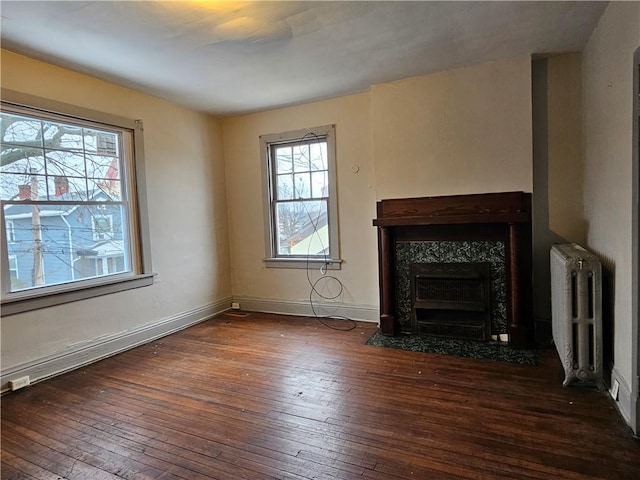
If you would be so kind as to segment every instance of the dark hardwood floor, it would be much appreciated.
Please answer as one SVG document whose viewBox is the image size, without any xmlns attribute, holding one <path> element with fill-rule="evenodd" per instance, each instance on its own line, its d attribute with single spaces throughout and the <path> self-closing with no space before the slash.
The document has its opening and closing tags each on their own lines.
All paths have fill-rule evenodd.
<svg viewBox="0 0 640 480">
<path fill-rule="evenodd" d="M 361 322 L 351 331 L 331 330 L 314 319 L 251 313 L 246 316 L 228 313 L 173 335 L 78 370 L 2 397 L 2 479 L 11 479 L 339 479 L 590 479 L 640 479 L 640 443 L 623 422 L 606 393 L 561 386 L 563 374 L 555 351 L 541 352 L 541 365 L 533 367 L 387 349 L 364 345 L 377 326 Z"/>
</svg>

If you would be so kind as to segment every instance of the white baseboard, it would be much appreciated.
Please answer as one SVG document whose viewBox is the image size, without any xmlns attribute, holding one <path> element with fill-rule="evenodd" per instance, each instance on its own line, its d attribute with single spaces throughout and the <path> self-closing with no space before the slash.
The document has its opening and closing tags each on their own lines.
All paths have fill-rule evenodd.
<svg viewBox="0 0 640 480">
<path fill-rule="evenodd" d="M 632 412 L 635 414 L 636 405 L 633 399 L 631 388 L 626 380 L 614 366 L 613 366 L 611 374 L 611 384 L 613 385 L 616 380 L 619 386 L 618 391 L 618 397 L 615 401 L 615 404 L 621 415 L 627 424 L 631 426 L 632 416 Z"/>
<path fill-rule="evenodd" d="M 311 316 L 330 317 L 348 318 L 354 320 L 360 321 L 375 322 L 379 322 L 379 310 L 377 306 L 347 304 L 342 303 L 338 304 L 325 303 L 314 304 L 315 313 L 308 301 L 291 301 L 267 299 L 243 296 L 234 296 L 233 301 L 239 303 L 242 310 L 259 312 L 283 314 L 288 315 Z"/>
<path fill-rule="evenodd" d="M 2 394 L 9 389 L 8 383 L 13 380 L 28 375 L 33 383 L 70 371 L 124 351 L 155 340 L 206 320 L 215 315 L 230 309 L 231 301 L 230 297 L 212 304 L 179 314 L 164 320 L 129 331 L 123 332 L 107 337 L 103 337 L 93 342 L 16 366 L 9 367 L 2 370 L 0 382 Z"/>
<path fill-rule="evenodd" d="M 636 436 L 640 438 L 640 399 L 638 395 L 632 395 L 631 400 L 631 411 L 635 413 L 635 417 L 633 414 L 632 416 L 630 424 L 633 431 Z"/>
</svg>

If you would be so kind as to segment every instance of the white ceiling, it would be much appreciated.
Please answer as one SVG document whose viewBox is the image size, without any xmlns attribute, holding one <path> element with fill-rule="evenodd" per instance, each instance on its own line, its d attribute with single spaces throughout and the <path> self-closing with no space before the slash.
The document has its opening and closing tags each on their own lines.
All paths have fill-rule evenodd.
<svg viewBox="0 0 640 480">
<path fill-rule="evenodd" d="M 2 47 L 136 89 L 203 111 L 219 114 L 245 113 L 365 91 L 373 84 L 494 60 L 529 54 L 545 54 L 582 50 L 604 9 L 607 2 L 433 2 L 419 1 L 361 2 L 313 2 L 117 1 L 4 1 L 0 3 Z"/>
</svg>

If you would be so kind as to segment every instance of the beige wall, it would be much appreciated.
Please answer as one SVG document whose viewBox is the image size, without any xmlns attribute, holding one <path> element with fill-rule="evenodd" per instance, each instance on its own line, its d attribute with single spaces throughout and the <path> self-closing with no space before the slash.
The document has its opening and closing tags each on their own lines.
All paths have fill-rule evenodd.
<svg viewBox="0 0 640 480">
<path fill-rule="evenodd" d="M 614 318 L 604 318 L 605 322 L 614 322 L 614 361 L 616 369 L 629 388 L 632 383 L 632 330 L 631 308 L 632 296 L 631 284 L 632 166 L 632 149 L 633 53 L 640 44 L 640 2 L 611 2 L 604 13 L 583 54 L 583 146 L 585 162 L 584 201 L 587 246 L 602 257 L 608 270 L 613 272 L 614 287 L 613 312 Z"/>
<path fill-rule="evenodd" d="M 523 190 L 530 192 L 532 187 L 531 101 L 530 58 L 526 56 L 385 84 L 375 85 L 370 92 L 306 105 L 225 119 L 223 123 L 229 214 L 233 297 L 251 297 L 260 299 L 305 302 L 310 294 L 305 272 L 300 270 L 265 268 L 262 260 L 265 255 L 262 183 L 258 136 L 327 124 L 336 124 L 340 237 L 343 268 L 336 274 L 346 286 L 345 304 L 376 308 L 378 301 L 376 230 L 372 226 L 376 199 L 398 197 Z M 357 174 L 352 171 L 354 164 L 360 168 Z"/>
<path fill-rule="evenodd" d="M 144 127 L 146 177 L 153 270 L 158 274 L 153 286 L 2 318 L 2 371 L 28 362 L 65 352 L 76 347 L 155 323 L 184 313 L 211 305 L 231 295 L 227 228 L 225 183 L 220 122 L 207 116 L 131 90 L 8 52 L 1 51 L 2 86 L 12 90 L 134 119 L 142 119 Z"/>
<path fill-rule="evenodd" d="M 377 302 L 377 236 L 371 220 L 375 217 L 374 171 L 371 156 L 371 136 L 369 94 L 359 94 L 311 104 L 225 119 L 223 123 L 228 199 L 233 293 L 234 297 L 297 302 L 308 302 L 310 289 L 304 269 L 265 268 L 263 261 L 265 256 L 264 217 L 262 175 L 258 136 L 331 124 L 335 124 L 339 222 L 341 256 L 344 262 L 340 271 L 331 272 L 345 285 L 344 305 L 367 308 L 360 318 L 374 319 Z M 312 276 L 314 280 L 319 276 L 313 271 Z"/>
<path fill-rule="evenodd" d="M 373 151 L 375 162 L 377 199 L 510 191 L 532 192 L 531 60 L 529 55 L 508 60 L 477 65 L 375 86 L 371 89 Z"/>
<path fill-rule="evenodd" d="M 548 174 L 549 229 L 566 241 L 585 244 L 585 226 L 583 212 L 582 184 L 584 175 L 582 159 L 582 83 L 581 76 L 582 60 L 580 52 L 552 56 L 547 59 L 547 66 Z"/>
<path fill-rule="evenodd" d="M 581 152 L 581 115 L 582 109 L 581 86 L 581 53 L 565 53 L 536 59 L 532 61 L 533 143 L 534 156 L 533 160 L 534 184 L 533 207 L 533 246 L 534 318 L 540 338 L 551 330 L 551 297 L 550 250 L 553 244 L 572 242 L 584 245 L 584 220 L 582 190 L 584 168 Z"/>
</svg>

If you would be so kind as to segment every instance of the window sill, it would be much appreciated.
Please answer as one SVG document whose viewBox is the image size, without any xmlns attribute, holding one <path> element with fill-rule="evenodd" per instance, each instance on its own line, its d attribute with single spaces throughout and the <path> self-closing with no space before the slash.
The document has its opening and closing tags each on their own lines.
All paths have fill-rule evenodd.
<svg viewBox="0 0 640 480">
<path fill-rule="evenodd" d="M 3 317 L 77 301 L 151 285 L 153 284 L 154 274 L 141 274 L 139 275 L 97 280 L 92 282 L 90 281 L 82 284 L 62 285 L 49 289 L 45 292 L 20 292 L 12 294 L 10 298 L 2 299 L 1 305 L 2 309 L 1 313 Z"/>
<path fill-rule="evenodd" d="M 301 269 L 318 269 L 323 267 L 328 270 L 340 270 L 343 260 L 337 259 L 327 259 L 321 258 L 317 259 L 297 258 L 284 258 L 276 257 L 274 258 L 266 258 L 263 260 L 267 268 L 278 268 Z"/>
</svg>

